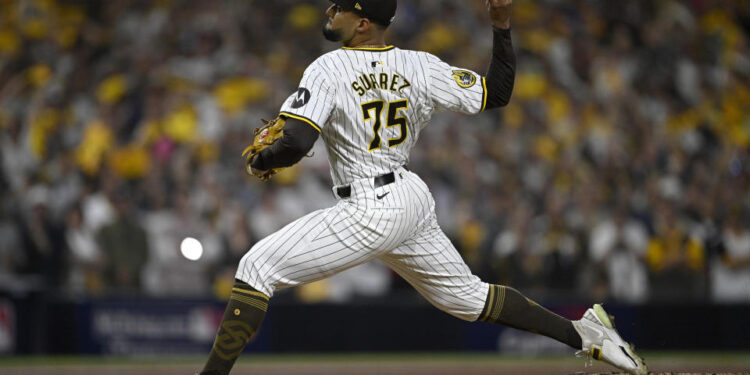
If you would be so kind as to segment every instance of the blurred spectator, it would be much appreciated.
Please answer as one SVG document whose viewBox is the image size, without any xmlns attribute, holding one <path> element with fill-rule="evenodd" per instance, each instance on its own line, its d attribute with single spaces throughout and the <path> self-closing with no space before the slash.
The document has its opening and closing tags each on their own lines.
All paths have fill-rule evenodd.
<svg viewBox="0 0 750 375">
<path fill-rule="evenodd" d="M 9 185 L 10 191 L 19 194 L 27 185 L 29 176 L 36 166 L 36 162 L 29 150 L 24 139 L 22 124 L 18 118 L 9 119 L 9 125 L 7 129 L 3 129 L 0 133 L 0 148 L 3 176 Z"/>
<path fill-rule="evenodd" d="M 734 212 L 728 217 L 726 227 L 722 235 L 722 250 L 711 264 L 712 284 L 711 282 L 713 300 L 722 303 L 745 303 L 750 302 L 750 233 L 740 213 Z"/>
<path fill-rule="evenodd" d="M 703 270 L 705 263 L 704 244 L 685 230 L 684 223 L 679 222 L 673 208 L 668 203 L 657 208 L 654 226 L 654 233 L 649 241 L 646 253 L 646 260 L 649 267 L 650 277 L 653 288 L 652 297 L 654 301 L 663 302 L 702 299 L 704 295 L 705 279 Z"/>
<path fill-rule="evenodd" d="M 74 295 L 97 295 L 103 293 L 104 283 L 104 265 L 105 259 L 97 243 L 95 232 L 84 224 L 82 212 L 79 206 L 75 206 L 68 211 L 66 218 L 66 243 L 69 251 L 68 258 L 69 266 L 66 283 L 67 290 Z"/>
<path fill-rule="evenodd" d="M 141 272 L 147 260 L 149 246 L 146 233 L 132 208 L 132 198 L 124 191 L 116 191 L 111 199 L 116 211 L 116 219 L 110 224 L 103 226 L 96 235 L 97 243 L 103 254 L 105 267 L 104 276 L 106 286 L 111 290 L 117 293 L 134 293 L 140 291 L 141 281 Z M 96 254 L 89 254 L 90 263 L 96 263 Z"/>
<path fill-rule="evenodd" d="M 544 273 L 545 285 L 552 293 L 559 292 L 567 292 L 571 294 L 578 289 L 583 266 L 583 250 L 584 245 L 578 233 L 570 227 L 563 216 L 560 197 L 548 197 L 548 207 L 545 211 L 547 214 L 544 222 L 537 223 L 544 228 L 539 228 L 538 237 L 533 239 L 535 242 L 534 247 L 541 249 L 544 253 Z"/>
<path fill-rule="evenodd" d="M 17 220 L 9 210 L 10 202 L 2 201 L 0 204 L 0 289 L 10 290 L 18 282 L 17 277 L 17 273 L 21 259 L 18 257 L 22 254 L 16 250 L 23 247 L 21 234 L 17 224 Z"/>
<path fill-rule="evenodd" d="M 498 233 L 493 242 L 491 259 L 494 276 L 497 280 L 505 285 L 512 285 L 518 288 L 523 288 L 527 283 L 525 279 L 526 272 L 521 267 L 521 260 L 524 251 L 527 247 L 527 229 L 530 212 L 528 207 L 521 203 L 512 206 L 511 214 L 505 229 Z"/>
<path fill-rule="evenodd" d="M 647 231 L 642 224 L 635 220 L 629 218 L 624 209 L 618 209 L 611 218 L 600 223 L 593 228 L 590 234 L 589 245 L 589 257 L 597 267 L 606 271 L 610 297 L 618 300 L 633 303 L 643 303 L 649 298 L 649 283 L 647 270 L 643 260 L 645 254 L 648 237 Z"/>
<path fill-rule="evenodd" d="M 26 207 L 22 221 L 23 254 L 19 269 L 21 273 L 30 277 L 49 291 L 58 290 L 63 284 L 63 277 L 66 273 L 65 248 L 64 232 L 62 226 L 53 218 L 48 209 L 49 190 L 45 187 L 40 185 L 35 185 L 28 190 L 25 203 Z"/>
<path fill-rule="evenodd" d="M 175 209 L 162 208 L 151 212 L 145 219 L 148 236 L 152 245 L 150 249 L 148 263 L 144 268 L 145 291 L 150 294 L 158 296 L 197 296 L 206 295 L 211 291 L 212 281 L 210 273 L 223 254 L 222 244 L 217 234 L 190 208 L 187 193 L 179 192 L 173 196 Z M 189 259 L 182 251 L 182 242 L 187 238 L 195 238 L 201 243 L 202 251 L 198 259 Z"/>
</svg>

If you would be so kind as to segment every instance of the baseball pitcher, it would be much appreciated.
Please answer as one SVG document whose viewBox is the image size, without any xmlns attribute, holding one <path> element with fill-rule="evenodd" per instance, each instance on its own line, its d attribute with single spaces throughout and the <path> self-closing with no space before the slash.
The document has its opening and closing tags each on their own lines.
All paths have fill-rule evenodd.
<svg viewBox="0 0 750 375">
<path fill-rule="evenodd" d="M 447 110 L 475 114 L 506 105 L 511 97 L 515 73 L 515 58 L 511 41 L 510 24 L 511 0 L 486 0 L 494 37 L 492 56 L 486 76 L 447 63 L 428 53 L 401 49 L 385 43 L 384 32 L 394 19 L 398 0 L 333 0 L 325 13 L 328 19 L 322 33 L 329 40 L 342 43 L 342 47 L 317 58 L 305 71 L 297 90 L 282 104 L 279 117 L 257 131 L 253 144 L 246 151 L 248 172 L 266 180 L 276 171 L 295 164 L 307 154 L 320 136 L 327 148 L 337 205 L 304 216 L 256 243 L 239 262 L 236 281 L 203 375 L 226 375 L 264 318 L 269 301 L 275 291 L 319 280 L 377 258 L 409 282 L 420 294 L 440 310 L 466 321 L 486 321 L 544 335 L 574 347 L 581 353 L 636 374 L 646 374 L 646 367 L 628 343 L 623 342 L 603 308 L 596 304 L 579 320 L 573 322 L 549 311 L 510 287 L 485 283 L 470 270 L 437 223 L 433 198 L 425 182 L 407 167 L 409 155 L 434 112 Z"/>
</svg>

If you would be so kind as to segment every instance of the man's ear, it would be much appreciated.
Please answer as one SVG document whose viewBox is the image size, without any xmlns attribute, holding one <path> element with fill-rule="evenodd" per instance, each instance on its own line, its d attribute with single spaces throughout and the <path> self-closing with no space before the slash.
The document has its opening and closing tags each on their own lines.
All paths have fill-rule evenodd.
<svg viewBox="0 0 750 375">
<path fill-rule="evenodd" d="M 372 25 L 371 21 L 367 18 L 361 18 L 358 25 L 357 30 L 360 32 L 364 32 L 368 30 Z"/>
</svg>

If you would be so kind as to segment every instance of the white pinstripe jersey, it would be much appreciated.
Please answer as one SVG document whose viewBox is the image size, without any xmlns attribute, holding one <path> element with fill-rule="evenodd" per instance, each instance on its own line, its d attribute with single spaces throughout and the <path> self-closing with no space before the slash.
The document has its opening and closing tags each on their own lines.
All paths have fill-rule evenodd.
<svg viewBox="0 0 750 375">
<path fill-rule="evenodd" d="M 472 114 L 481 112 L 486 104 L 486 85 L 483 77 L 469 70 L 453 67 L 427 52 L 404 50 L 390 46 L 381 48 L 342 48 L 325 54 L 312 63 L 305 71 L 298 90 L 285 101 L 280 110 L 282 115 L 306 122 L 321 132 L 327 149 L 334 184 L 343 185 L 358 179 L 377 176 L 394 170 L 408 163 L 410 151 L 418 139 L 419 134 L 435 111 L 449 110 Z"/>
</svg>

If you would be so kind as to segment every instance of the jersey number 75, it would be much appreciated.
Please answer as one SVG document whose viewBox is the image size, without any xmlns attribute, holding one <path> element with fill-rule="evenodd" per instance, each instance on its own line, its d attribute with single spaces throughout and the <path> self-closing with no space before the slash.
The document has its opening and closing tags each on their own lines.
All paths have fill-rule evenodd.
<svg viewBox="0 0 750 375">
<path fill-rule="evenodd" d="M 392 138 L 388 139 L 388 147 L 394 147 L 403 143 L 408 138 L 408 126 L 406 117 L 399 115 L 399 109 L 408 109 L 408 99 L 390 102 L 389 101 L 388 106 L 386 127 L 400 126 L 400 136 L 396 138 Z M 373 129 L 374 135 L 372 140 L 367 151 L 373 151 L 381 148 L 382 140 L 380 133 L 382 126 L 381 116 L 385 106 L 385 101 L 379 100 L 361 104 L 364 120 L 366 122 L 374 119 Z M 374 115 L 370 112 L 375 111 Z"/>
</svg>

